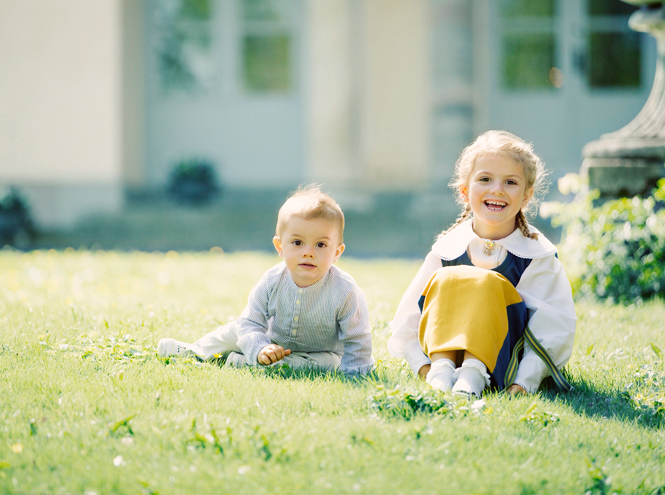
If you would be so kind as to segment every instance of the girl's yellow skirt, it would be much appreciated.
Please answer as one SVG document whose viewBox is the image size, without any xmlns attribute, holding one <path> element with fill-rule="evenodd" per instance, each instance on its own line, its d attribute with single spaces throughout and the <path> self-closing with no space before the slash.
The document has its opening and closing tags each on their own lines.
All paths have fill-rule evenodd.
<svg viewBox="0 0 665 495">
<path fill-rule="evenodd" d="M 486 365 L 492 378 L 493 385 L 504 389 L 504 375 L 509 365 L 513 348 L 524 332 L 528 318 L 526 307 L 520 295 L 508 279 L 495 271 L 464 265 L 441 267 L 433 275 L 424 290 L 420 300 L 422 314 L 419 330 L 419 340 L 424 353 L 429 356 L 436 352 L 457 351 L 457 366 L 461 365 L 464 351 L 472 353 Z"/>
</svg>

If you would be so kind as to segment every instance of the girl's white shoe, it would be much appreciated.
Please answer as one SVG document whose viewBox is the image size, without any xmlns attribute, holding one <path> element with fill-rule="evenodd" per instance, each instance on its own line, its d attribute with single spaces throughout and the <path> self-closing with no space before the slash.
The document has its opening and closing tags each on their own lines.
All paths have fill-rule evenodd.
<svg viewBox="0 0 665 495">
<path fill-rule="evenodd" d="M 480 361 L 476 359 L 466 359 L 463 363 L 461 367 L 456 370 L 455 375 L 456 381 L 452 390 L 453 394 L 480 397 L 482 392 L 490 383 L 490 377 L 487 371 L 487 367 Z"/>
<path fill-rule="evenodd" d="M 432 388 L 445 392 L 450 392 L 453 386 L 454 382 L 455 365 L 453 361 L 447 358 L 443 358 L 433 362 L 426 378 L 426 382 L 432 386 Z"/>
<path fill-rule="evenodd" d="M 185 356 L 192 355 L 192 352 L 189 348 L 188 344 L 184 342 L 177 341 L 173 339 L 169 338 L 164 338 L 159 341 L 157 348 L 157 351 L 159 355 L 163 357 L 174 356 Z"/>
</svg>

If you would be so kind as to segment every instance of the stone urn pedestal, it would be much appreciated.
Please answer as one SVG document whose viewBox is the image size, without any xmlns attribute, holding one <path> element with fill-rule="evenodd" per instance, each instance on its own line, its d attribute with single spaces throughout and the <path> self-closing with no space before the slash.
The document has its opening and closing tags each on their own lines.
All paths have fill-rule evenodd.
<svg viewBox="0 0 665 495">
<path fill-rule="evenodd" d="M 649 33 L 657 39 L 658 55 L 655 78 L 650 95 L 645 105 L 633 121 L 618 131 L 601 135 L 600 139 L 587 143 L 582 151 L 583 159 L 581 173 L 588 176 L 590 189 L 600 189 L 601 198 L 628 197 L 640 194 L 648 194 L 660 178 L 665 176 L 665 5 L 661 2 L 638 0 L 623 0 L 627 3 L 643 6 L 629 18 L 629 27 L 636 31 Z"/>
</svg>

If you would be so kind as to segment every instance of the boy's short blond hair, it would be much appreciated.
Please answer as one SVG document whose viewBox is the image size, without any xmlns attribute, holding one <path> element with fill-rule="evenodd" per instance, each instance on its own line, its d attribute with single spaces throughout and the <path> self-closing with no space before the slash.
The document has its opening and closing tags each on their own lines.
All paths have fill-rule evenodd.
<svg viewBox="0 0 665 495">
<path fill-rule="evenodd" d="M 300 185 L 297 190 L 291 194 L 279 210 L 275 236 L 279 237 L 282 231 L 289 220 L 294 217 L 301 218 L 307 220 L 321 218 L 334 223 L 337 226 L 339 235 L 339 243 L 343 243 L 343 235 L 345 222 L 343 213 L 338 203 L 327 194 L 321 191 L 320 186 L 316 184 Z"/>
</svg>

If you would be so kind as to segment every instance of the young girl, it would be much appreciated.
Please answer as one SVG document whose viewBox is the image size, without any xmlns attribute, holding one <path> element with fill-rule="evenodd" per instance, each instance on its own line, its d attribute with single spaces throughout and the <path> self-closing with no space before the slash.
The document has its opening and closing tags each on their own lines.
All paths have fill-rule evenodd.
<svg viewBox="0 0 665 495">
<path fill-rule="evenodd" d="M 391 327 L 393 333 L 388 342 L 388 350 L 393 356 L 406 359 L 413 371 L 435 388 L 444 391 L 479 397 L 485 388 L 491 386 L 513 393 L 535 392 L 545 377 L 551 374 L 559 386 L 565 389 L 570 387 L 559 371 L 572 354 L 576 318 L 570 285 L 556 254 L 556 247 L 525 220 L 525 213 L 533 212 L 546 187 L 546 170 L 530 144 L 505 131 L 488 131 L 480 136 L 463 151 L 456 164 L 454 176 L 450 184 L 464 210 L 454 225 L 439 236 L 401 301 Z"/>
</svg>

